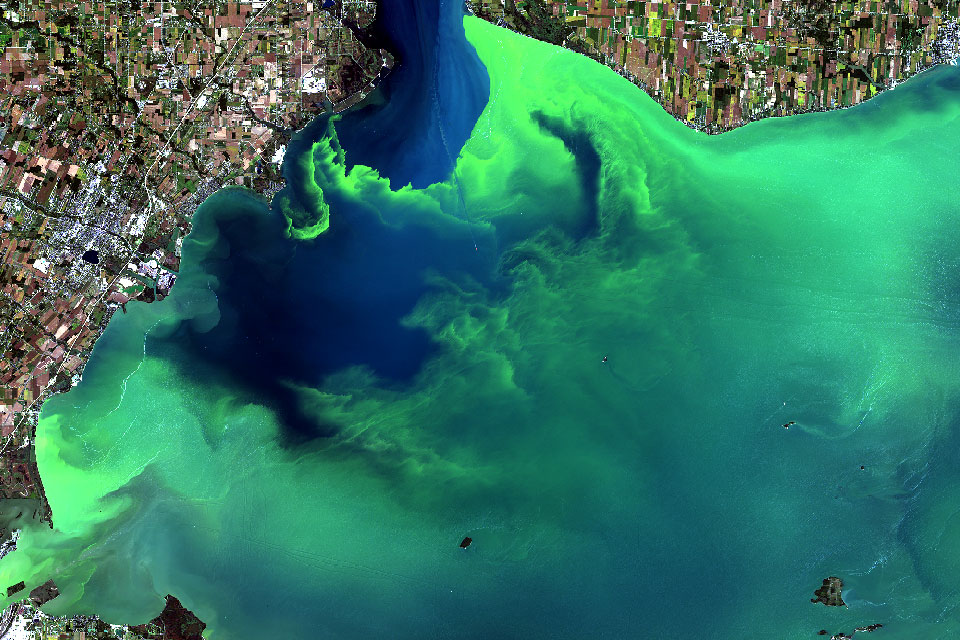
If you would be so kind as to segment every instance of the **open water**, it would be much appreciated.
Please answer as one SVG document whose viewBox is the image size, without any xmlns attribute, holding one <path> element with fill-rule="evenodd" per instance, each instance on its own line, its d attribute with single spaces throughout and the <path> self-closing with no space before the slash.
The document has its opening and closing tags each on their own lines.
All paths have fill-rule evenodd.
<svg viewBox="0 0 960 640">
<path fill-rule="evenodd" d="M 0 565 L 0 578 L 32 587 L 53 576 L 64 593 L 45 608 L 52 613 L 98 613 L 111 622 L 142 622 L 156 615 L 171 592 L 208 624 L 209 639 L 300 638 L 808 638 L 880 622 L 876 640 L 954 638 L 960 633 L 960 237 L 960 71 L 935 69 L 855 109 L 759 122 L 716 138 L 685 129 L 627 81 L 594 62 L 463 16 L 457 2 L 391 2 L 392 37 L 406 42 L 401 67 L 365 109 L 314 123 L 290 149 L 284 170 L 290 184 L 271 209 L 241 190 L 221 191 L 202 206 L 184 246 L 183 274 L 169 299 L 113 318 L 78 387 L 45 403 L 37 439 L 39 466 L 53 509 L 55 528 L 32 527 Z M 846 609 L 810 603 L 814 589 L 831 574 L 844 578 Z"/>
</svg>

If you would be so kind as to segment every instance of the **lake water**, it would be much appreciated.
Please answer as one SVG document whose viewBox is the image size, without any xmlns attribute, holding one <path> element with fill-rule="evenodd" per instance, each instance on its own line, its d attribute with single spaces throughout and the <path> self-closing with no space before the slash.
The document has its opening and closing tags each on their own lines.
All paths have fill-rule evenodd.
<svg viewBox="0 0 960 640">
<path fill-rule="evenodd" d="M 879 622 L 878 640 L 950 638 L 960 632 L 960 422 L 960 251 L 960 149 L 960 69 L 936 69 L 852 110 L 763 121 L 715 138 L 688 130 L 627 81 L 592 61 L 466 17 L 457 3 L 410 0 L 387 10 L 405 47 L 400 69 L 365 109 L 314 124 L 290 147 L 284 170 L 290 184 L 271 209 L 241 190 L 225 190 L 203 204 L 184 246 L 183 272 L 170 298 L 114 317 L 77 388 L 44 404 L 37 441 L 39 463 L 56 528 L 31 527 L 0 567 L 6 582 L 56 580 L 63 594 L 45 607 L 52 613 L 97 612 L 111 622 L 141 622 L 156 615 L 171 592 L 208 624 L 208 638 L 807 638 Z M 823 577 L 842 576 L 847 609 L 809 603 Z"/>
</svg>

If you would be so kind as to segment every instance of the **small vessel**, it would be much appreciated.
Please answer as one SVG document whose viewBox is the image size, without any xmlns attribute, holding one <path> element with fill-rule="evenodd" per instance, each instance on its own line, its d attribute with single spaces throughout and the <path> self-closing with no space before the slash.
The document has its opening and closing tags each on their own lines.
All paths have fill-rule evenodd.
<svg viewBox="0 0 960 640">
<path fill-rule="evenodd" d="M 470 546 L 472 542 L 472 538 L 468 537 L 465 537 L 461 542 L 459 546 L 460 546 L 461 549 L 465 549 Z"/>
</svg>

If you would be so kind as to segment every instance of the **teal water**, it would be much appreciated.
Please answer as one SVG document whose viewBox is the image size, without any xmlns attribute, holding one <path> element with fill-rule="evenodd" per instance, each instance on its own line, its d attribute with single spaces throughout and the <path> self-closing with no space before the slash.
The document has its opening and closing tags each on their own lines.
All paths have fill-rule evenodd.
<svg viewBox="0 0 960 640">
<path fill-rule="evenodd" d="M 294 147 L 285 170 L 293 184 L 271 210 L 241 191 L 225 191 L 205 202 L 184 245 L 183 273 L 163 304 L 135 306 L 111 323 L 77 388 L 45 404 L 37 440 L 39 462 L 57 526 L 24 531 L 19 549 L 0 563 L 2 577 L 31 587 L 53 576 L 64 592 L 46 607 L 52 613 L 97 612 L 113 622 L 141 622 L 157 614 L 168 591 L 210 625 L 208 638 L 808 638 L 881 621 L 880 638 L 952 638 L 960 631 L 958 410 L 958 154 L 960 72 L 937 69 L 853 110 L 761 122 L 717 138 L 690 132 L 622 78 L 588 60 L 467 18 L 461 47 L 474 47 L 490 77 L 489 96 L 447 179 L 422 188 L 400 187 L 361 163 L 347 172 L 335 121 L 317 123 Z M 830 609 L 808 601 L 829 574 L 843 577 L 848 608 Z"/>
</svg>

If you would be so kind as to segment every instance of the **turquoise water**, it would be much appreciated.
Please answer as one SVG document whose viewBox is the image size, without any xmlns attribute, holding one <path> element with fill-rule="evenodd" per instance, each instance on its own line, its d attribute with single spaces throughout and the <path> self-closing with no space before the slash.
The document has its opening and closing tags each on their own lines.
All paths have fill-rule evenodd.
<svg viewBox="0 0 960 640">
<path fill-rule="evenodd" d="M 489 76 L 489 96 L 458 154 L 452 175 L 426 186 L 418 182 L 447 165 L 441 137 L 422 144 L 414 189 L 390 146 L 366 152 L 367 164 L 344 164 L 359 142 L 336 137 L 348 119 L 318 122 L 292 147 L 285 171 L 292 184 L 271 210 L 242 191 L 227 190 L 205 202 L 184 245 L 184 269 L 173 294 L 160 305 L 135 305 L 111 323 L 76 389 L 45 404 L 37 440 L 39 465 L 54 513 L 55 530 L 29 529 L 0 567 L 9 584 L 25 578 L 28 589 L 53 576 L 64 593 L 46 607 L 52 613 L 97 612 L 114 622 L 140 622 L 156 615 L 169 591 L 209 624 L 208 638 L 806 638 L 882 622 L 877 638 L 953 638 L 960 630 L 958 507 L 960 503 L 957 242 L 960 72 L 937 69 L 853 110 L 761 122 L 720 137 L 702 136 L 677 123 L 627 81 L 586 59 L 467 18 L 462 33 L 446 30 L 446 46 L 474 47 Z M 420 121 L 444 126 L 473 114 L 473 102 L 457 89 Z M 830 609 L 808 602 L 821 579 L 841 575 L 848 608 Z"/>
</svg>

